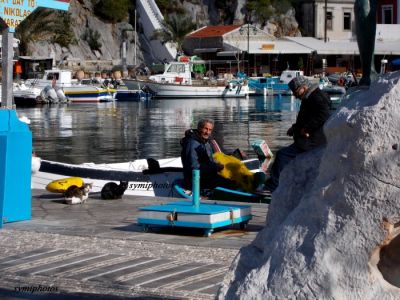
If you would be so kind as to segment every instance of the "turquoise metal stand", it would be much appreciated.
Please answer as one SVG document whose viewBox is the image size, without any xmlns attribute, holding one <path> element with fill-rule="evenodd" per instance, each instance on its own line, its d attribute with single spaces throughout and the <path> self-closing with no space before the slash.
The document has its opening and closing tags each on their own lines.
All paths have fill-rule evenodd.
<svg viewBox="0 0 400 300">
<path fill-rule="evenodd" d="M 251 206 L 247 205 L 217 204 L 216 203 L 210 204 L 200 203 L 200 175 L 199 170 L 193 170 L 192 193 L 191 201 L 185 201 L 173 202 L 162 205 L 158 205 L 148 206 L 140 208 L 140 214 L 138 220 L 138 224 L 142 225 L 144 231 L 147 231 L 150 225 L 201 228 L 204 230 L 205 236 L 210 236 L 214 229 L 235 224 L 239 224 L 241 228 L 244 228 L 251 218 Z"/>
<path fill-rule="evenodd" d="M 0 110 L 0 229 L 4 223 L 31 219 L 31 170 L 32 148 L 32 135 L 27 124 L 20 121 L 17 117 L 15 110 Z"/>
<path fill-rule="evenodd" d="M 192 175 L 192 202 L 193 206 L 195 209 L 199 209 L 200 203 L 200 171 L 198 170 L 193 170 Z"/>
</svg>

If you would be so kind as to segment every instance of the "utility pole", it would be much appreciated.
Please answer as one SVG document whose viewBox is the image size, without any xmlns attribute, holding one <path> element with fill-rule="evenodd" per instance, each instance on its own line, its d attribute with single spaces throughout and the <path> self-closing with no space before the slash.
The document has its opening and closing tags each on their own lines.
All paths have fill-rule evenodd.
<svg viewBox="0 0 400 300">
<path fill-rule="evenodd" d="M 137 24 L 136 26 L 137 20 L 137 12 L 135 8 L 134 19 L 134 36 L 135 34 L 134 39 L 134 62 L 135 68 L 137 65 Z"/>
<path fill-rule="evenodd" d="M 250 63 L 249 59 L 250 57 L 249 53 L 250 47 L 249 48 L 250 32 L 250 23 L 247 23 L 247 27 L 241 27 L 239 30 L 239 34 L 244 35 L 246 29 L 247 31 L 247 67 L 247 76 L 250 76 Z M 255 35 L 257 34 L 257 30 L 254 26 L 253 28 L 253 34 Z"/>
<path fill-rule="evenodd" d="M 249 53 L 249 43 L 250 29 L 250 25 L 248 22 L 247 27 L 247 76 L 250 77 L 250 70 Z"/>
<path fill-rule="evenodd" d="M 324 9 L 325 13 L 324 32 L 324 41 L 326 44 L 327 40 L 327 0 L 325 0 L 325 7 Z"/>
</svg>

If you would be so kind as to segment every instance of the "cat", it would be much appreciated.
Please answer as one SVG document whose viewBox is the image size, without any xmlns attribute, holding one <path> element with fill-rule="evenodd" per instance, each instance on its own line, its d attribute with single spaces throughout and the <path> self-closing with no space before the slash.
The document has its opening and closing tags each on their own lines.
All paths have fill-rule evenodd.
<svg viewBox="0 0 400 300">
<path fill-rule="evenodd" d="M 78 187 L 75 185 L 70 186 L 64 193 L 65 201 L 66 204 L 80 204 L 85 203 L 89 195 L 89 193 L 92 188 L 93 183 L 84 183 L 82 187 Z"/>
<path fill-rule="evenodd" d="M 119 186 L 117 183 L 113 182 L 109 182 L 104 185 L 101 191 L 101 198 L 104 200 L 121 199 L 121 198 L 125 191 L 128 187 L 128 181 L 120 181 L 120 182 Z"/>
</svg>

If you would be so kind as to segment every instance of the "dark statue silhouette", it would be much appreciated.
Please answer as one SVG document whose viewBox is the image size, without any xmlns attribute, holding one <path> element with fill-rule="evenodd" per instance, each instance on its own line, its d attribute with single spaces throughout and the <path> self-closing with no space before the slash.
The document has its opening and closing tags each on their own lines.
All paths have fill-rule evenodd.
<svg viewBox="0 0 400 300">
<path fill-rule="evenodd" d="M 359 83 L 359 85 L 369 86 L 377 77 L 377 73 L 375 69 L 374 60 L 375 37 L 376 33 L 376 22 L 377 0 L 356 0 L 354 5 L 355 19 L 357 43 L 359 48 L 362 71 L 362 77 Z"/>
</svg>

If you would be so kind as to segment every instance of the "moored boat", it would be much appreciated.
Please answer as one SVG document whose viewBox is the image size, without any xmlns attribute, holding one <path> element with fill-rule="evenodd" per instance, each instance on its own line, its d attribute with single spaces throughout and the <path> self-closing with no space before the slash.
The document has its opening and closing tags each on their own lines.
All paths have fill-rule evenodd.
<svg viewBox="0 0 400 300">
<path fill-rule="evenodd" d="M 138 84 L 145 87 L 153 93 L 154 97 L 163 98 L 204 98 L 208 97 L 227 98 L 231 97 L 234 98 L 245 97 L 249 95 L 249 88 L 246 80 L 219 81 L 209 77 L 204 77 L 192 78 L 194 73 L 193 65 L 198 64 L 203 64 L 206 62 L 200 61 L 192 61 L 182 60 L 184 61 L 172 62 L 166 65 L 164 73 L 156 75 L 150 76 L 148 80 L 130 79 L 123 79 L 128 89 L 134 89 Z"/>
<path fill-rule="evenodd" d="M 36 172 L 32 172 L 32 176 L 31 185 L 33 189 L 45 189 L 48 184 L 53 181 L 69 177 L 81 177 L 85 183 L 93 183 L 92 192 L 100 192 L 104 185 L 109 182 L 128 181 L 128 187 L 125 193 L 126 195 L 174 197 L 173 183 L 183 178 L 183 171 L 181 158 L 179 157 L 156 160 L 152 159 L 140 159 L 130 162 L 103 164 L 86 163 L 82 164 L 70 164 L 45 160 L 41 160 L 40 167 Z M 250 170 L 259 170 L 260 164 L 258 159 L 250 159 L 243 161 Z"/>
<path fill-rule="evenodd" d="M 113 101 L 113 94 L 114 90 L 106 88 L 99 87 L 92 85 L 87 85 L 79 83 L 77 80 L 72 79 L 72 74 L 70 70 L 53 69 L 51 70 L 46 70 L 42 78 L 40 79 L 27 79 L 23 84 L 31 89 L 31 90 L 35 88 L 41 91 L 45 88 L 50 86 L 57 90 L 57 89 L 61 89 L 65 97 L 71 102 L 104 102 Z M 18 97 L 23 98 L 26 93 L 24 92 L 15 91 L 14 94 Z M 59 95 L 57 100 L 62 100 Z"/>
<path fill-rule="evenodd" d="M 161 170 L 157 174 L 153 176 L 143 173 L 143 170 L 148 169 L 148 164 L 146 159 L 141 159 L 130 162 L 105 164 L 83 163 L 85 164 L 72 164 L 42 160 L 38 171 L 32 174 L 32 188 L 37 189 L 45 189 L 48 184 L 52 181 L 68 177 L 81 177 L 85 183 L 93 183 L 92 192 L 100 192 L 102 188 L 106 183 L 111 182 L 128 181 L 129 183 L 125 194 L 129 195 L 150 196 L 168 196 L 171 192 L 172 182 L 182 176 L 182 170 L 180 158 L 172 158 L 170 159 L 162 159 L 158 161 Z"/>
</svg>

